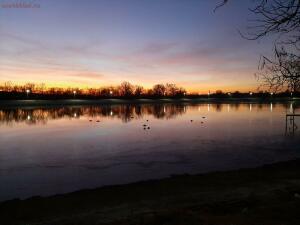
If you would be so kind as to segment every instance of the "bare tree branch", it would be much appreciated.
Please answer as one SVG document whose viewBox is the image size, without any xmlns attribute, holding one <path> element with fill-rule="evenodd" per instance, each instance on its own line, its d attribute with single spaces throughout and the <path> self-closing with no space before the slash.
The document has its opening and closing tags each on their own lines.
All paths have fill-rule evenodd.
<svg viewBox="0 0 300 225">
<path fill-rule="evenodd" d="M 261 85 L 269 87 L 269 89 L 275 92 L 285 89 L 295 92 L 300 91 L 300 57 L 292 53 L 288 53 L 283 47 L 281 49 L 275 48 L 274 53 L 274 61 L 264 56 L 261 56 L 259 67 L 260 72 L 257 76 L 264 83 Z"/>
<path fill-rule="evenodd" d="M 225 5 L 229 0 L 223 0 L 223 2 L 216 6 L 214 10 L 215 13 L 217 9 Z"/>
<path fill-rule="evenodd" d="M 246 34 L 238 30 L 241 36 L 242 37 L 248 40 L 256 40 L 272 34 L 278 35 L 274 43 L 274 57 L 273 59 L 263 56 L 260 57 L 259 68 L 259 74 L 255 74 L 258 80 L 262 81 L 262 86 L 266 86 L 275 91 L 281 90 L 285 88 L 291 91 L 300 91 L 300 61 L 299 57 L 300 43 L 300 0 L 254 0 L 255 6 L 249 10 L 255 15 L 256 19 L 250 21 L 251 25 L 246 29 L 248 30 Z M 214 11 L 229 2 L 224 0 L 221 4 L 216 7 Z"/>
</svg>

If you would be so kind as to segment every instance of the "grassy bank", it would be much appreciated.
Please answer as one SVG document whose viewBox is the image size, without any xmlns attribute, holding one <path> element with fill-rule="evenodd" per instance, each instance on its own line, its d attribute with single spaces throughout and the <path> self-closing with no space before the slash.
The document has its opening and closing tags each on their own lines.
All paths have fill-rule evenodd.
<svg viewBox="0 0 300 225">
<path fill-rule="evenodd" d="M 125 185 L 99 188 L 91 190 L 85 190 L 67 194 L 48 197 L 36 197 L 25 200 L 16 200 L 0 203 L 0 209 L 1 225 L 27 224 L 71 225 L 78 224 L 87 225 L 106 224 L 121 225 L 138 224 L 142 225 L 177 224 L 204 224 L 225 225 L 233 224 L 237 225 L 258 224 L 264 225 L 295 224 L 300 224 L 300 160 L 291 161 L 273 164 L 254 169 L 247 169 L 225 172 L 218 172 L 201 175 L 189 175 L 175 176 L 165 179 L 148 181 Z"/>
<path fill-rule="evenodd" d="M 291 102 L 299 102 L 300 98 L 290 98 L 285 98 L 177 98 L 147 99 L 104 99 L 98 100 L 76 99 L 54 100 L 0 100 L 0 107 L 15 107 L 38 106 L 57 106 L 78 105 L 92 105 L 115 104 L 136 104 L 159 103 L 267 103 L 276 102 L 280 103 Z"/>
</svg>

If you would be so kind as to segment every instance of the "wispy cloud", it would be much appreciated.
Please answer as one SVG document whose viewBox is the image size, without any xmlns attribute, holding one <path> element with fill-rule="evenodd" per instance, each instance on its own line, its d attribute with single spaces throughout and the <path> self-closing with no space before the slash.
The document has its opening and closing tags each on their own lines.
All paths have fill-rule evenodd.
<svg viewBox="0 0 300 225">
<path fill-rule="evenodd" d="M 147 83 L 153 83 L 159 80 L 192 85 L 195 83 L 212 82 L 216 79 L 225 79 L 238 73 L 245 74 L 249 74 L 250 68 L 247 56 L 243 46 L 234 50 L 230 47 L 212 46 L 204 42 L 186 44 L 178 42 L 159 42 L 159 41 L 147 43 L 138 48 L 134 49 L 129 48 L 122 51 L 108 51 L 103 43 L 97 42 L 73 43 L 51 43 L 22 35 L 11 33 L 2 33 L 3 41 L 0 46 L 1 62 L 0 71 L 2 75 L 1 79 L 8 79 L 13 76 L 14 80 L 18 75 L 24 78 L 24 74 L 29 78 L 42 80 L 42 78 L 67 82 L 68 80 L 77 83 L 93 84 L 104 82 L 113 82 L 125 80 Z"/>
</svg>

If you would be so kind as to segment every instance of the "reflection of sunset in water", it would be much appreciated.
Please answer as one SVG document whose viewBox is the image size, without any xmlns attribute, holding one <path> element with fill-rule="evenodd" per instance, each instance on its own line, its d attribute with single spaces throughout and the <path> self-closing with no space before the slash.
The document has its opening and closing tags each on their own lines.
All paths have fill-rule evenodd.
<svg viewBox="0 0 300 225">
<path fill-rule="evenodd" d="M 115 105 L 71 107 L 34 108 L 0 109 L 0 125 L 8 124 L 12 125 L 15 123 L 38 124 L 36 123 L 45 124 L 48 120 L 66 119 L 93 118 L 97 117 L 102 118 L 116 118 L 121 120 L 124 122 L 130 122 L 131 120 L 138 119 L 150 115 L 158 119 L 173 119 L 186 113 L 193 113 L 194 111 L 203 112 L 212 112 L 210 113 L 219 112 L 238 112 L 243 113 L 252 112 L 268 112 L 268 110 L 273 113 L 273 108 L 278 111 L 288 111 L 292 112 L 294 108 L 292 103 L 288 104 L 276 104 L 272 103 L 268 104 L 242 104 L 238 103 L 236 104 L 197 104 L 193 105 L 179 104 L 163 104 L 125 105 L 127 104 L 119 105 Z"/>
<path fill-rule="evenodd" d="M 285 115 L 291 108 L 297 112 L 298 107 L 288 104 L 260 104 L 254 103 L 248 104 L 171 104 L 152 104 L 84 106 L 0 109 L 0 200 L 18 197 L 26 197 L 39 194 L 44 195 L 74 191 L 84 188 L 90 188 L 106 185 L 126 183 L 135 181 L 165 177 L 171 174 L 188 173 L 195 173 L 255 166 L 282 160 L 292 159 L 300 156 L 299 146 L 300 144 L 299 129 L 292 135 L 287 135 L 286 130 Z M 296 119 L 295 124 L 300 122 Z"/>
</svg>

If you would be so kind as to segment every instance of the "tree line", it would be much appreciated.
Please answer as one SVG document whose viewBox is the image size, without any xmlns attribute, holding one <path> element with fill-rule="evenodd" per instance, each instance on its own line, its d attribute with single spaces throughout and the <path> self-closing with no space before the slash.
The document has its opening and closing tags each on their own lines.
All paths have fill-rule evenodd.
<svg viewBox="0 0 300 225">
<path fill-rule="evenodd" d="M 151 115 L 157 119 L 171 119 L 177 116 L 185 113 L 185 105 L 181 103 L 174 104 L 147 104 L 143 105 L 139 104 L 123 104 L 111 105 L 111 104 L 99 106 L 70 107 L 62 107 L 54 108 L 8 108 L 0 109 L 0 124 L 9 124 L 14 123 L 25 122 L 29 124 L 34 124 L 38 123 L 45 124 L 50 120 L 54 120 L 64 118 L 68 118 L 77 119 L 81 117 L 84 117 L 90 120 L 95 121 L 99 120 L 99 118 L 107 117 L 120 119 L 123 122 L 129 122 L 135 119 L 139 119 L 146 115 Z"/>
<path fill-rule="evenodd" d="M 163 84 L 156 84 L 151 89 L 147 89 L 140 85 L 134 85 L 129 82 L 125 81 L 117 86 L 113 86 L 94 88 L 74 88 L 48 87 L 43 83 L 39 84 L 31 83 L 27 83 L 22 85 L 13 84 L 11 81 L 0 84 L 0 93 L 8 95 L 22 96 L 23 95 L 28 97 L 33 95 L 52 96 L 71 96 L 75 97 L 77 96 L 100 97 L 124 97 L 128 98 L 133 97 L 164 97 L 162 96 L 171 97 L 180 97 L 185 96 L 187 92 L 184 88 L 171 83 Z"/>
<path fill-rule="evenodd" d="M 231 92 L 225 92 L 221 90 L 217 90 L 213 92 L 204 93 L 192 92 L 187 92 L 185 88 L 179 87 L 175 84 L 170 83 L 164 84 L 156 84 L 151 88 L 147 89 L 140 85 L 134 85 L 126 81 L 117 86 L 111 86 L 95 88 L 74 88 L 48 87 L 44 84 L 27 83 L 23 85 L 19 85 L 8 82 L 0 83 L 0 99 L 57 99 L 80 98 L 84 99 L 113 98 L 160 98 L 164 97 L 173 98 L 181 98 L 185 97 L 194 98 L 200 97 L 209 98 L 242 98 L 257 97 L 261 98 L 272 97 L 294 97 L 299 96 L 299 92 L 291 92 L 288 88 L 282 92 L 259 91 L 257 92 L 241 92 L 237 91 Z"/>
</svg>

